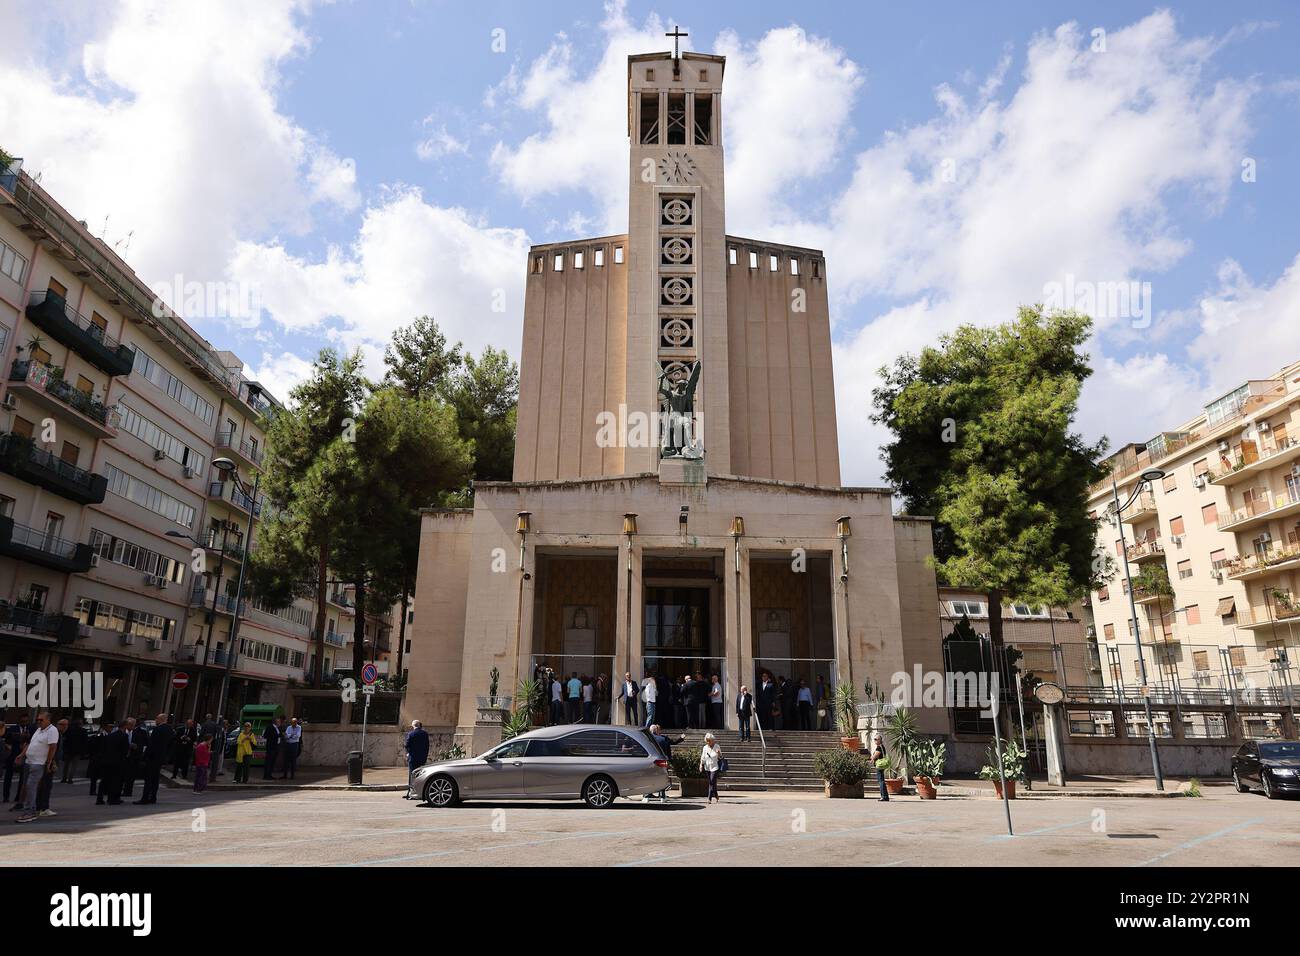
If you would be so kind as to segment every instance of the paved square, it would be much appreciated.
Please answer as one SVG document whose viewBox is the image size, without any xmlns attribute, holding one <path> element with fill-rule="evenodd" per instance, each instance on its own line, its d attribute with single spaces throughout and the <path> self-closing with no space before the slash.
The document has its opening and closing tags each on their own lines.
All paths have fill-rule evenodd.
<svg viewBox="0 0 1300 956">
<path fill-rule="evenodd" d="M 0 819 L 0 852 L 8 865 L 613 865 L 628 866 L 843 865 L 847 866 L 1040 865 L 1200 866 L 1300 865 L 1300 802 L 1237 794 L 1225 786 L 1210 786 L 1204 798 L 1025 798 L 1011 804 L 1017 837 L 1007 838 L 1002 803 L 991 799 L 959 799 L 829 800 L 819 795 L 733 794 L 714 807 L 697 800 L 672 800 L 665 805 L 620 801 L 607 810 L 591 810 L 579 803 L 468 804 L 438 811 L 390 792 L 334 791 L 236 791 L 196 795 L 187 790 L 164 790 L 156 807 L 96 807 L 80 788 L 60 787 L 55 794 L 57 816 L 26 824 Z"/>
</svg>

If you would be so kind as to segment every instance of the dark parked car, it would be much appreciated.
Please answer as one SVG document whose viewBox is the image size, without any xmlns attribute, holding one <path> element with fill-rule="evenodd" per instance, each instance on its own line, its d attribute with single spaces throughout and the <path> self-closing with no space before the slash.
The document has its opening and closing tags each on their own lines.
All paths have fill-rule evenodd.
<svg viewBox="0 0 1300 956">
<path fill-rule="evenodd" d="M 1300 741 L 1247 741 L 1232 757 L 1232 774 L 1234 783 L 1238 792 L 1248 792 L 1255 786 L 1260 787 L 1268 798 L 1273 799 L 1287 793 L 1300 793 Z"/>
</svg>

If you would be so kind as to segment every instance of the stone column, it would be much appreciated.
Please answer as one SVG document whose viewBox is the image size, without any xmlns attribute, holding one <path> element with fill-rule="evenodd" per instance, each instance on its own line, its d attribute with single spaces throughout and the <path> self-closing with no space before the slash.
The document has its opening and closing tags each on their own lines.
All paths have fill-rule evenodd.
<svg viewBox="0 0 1300 956">
<path fill-rule="evenodd" d="M 518 596 L 518 640 L 516 650 L 516 670 L 513 683 L 501 689 L 503 694 L 512 696 L 516 694 L 520 680 L 532 677 L 533 665 L 531 658 L 533 653 L 537 568 L 535 550 L 529 549 L 526 553 L 523 571 L 517 571 L 521 578 Z M 545 704 L 549 709 L 549 698 Z"/>
<path fill-rule="evenodd" d="M 611 717 L 611 723 L 621 725 L 625 724 L 625 702 L 618 699 L 625 672 L 630 672 L 634 681 L 640 682 L 642 665 L 641 643 L 643 610 L 642 551 L 634 535 L 629 545 L 626 537 L 620 546 L 618 556 L 618 583 L 614 672 L 611 677 L 615 684 Z"/>
<path fill-rule="evenodd" d="M 749 617 L 748 582 L 748 560 L 739 538 L 733 538 L 724 558 L 727 564 L 724 572 L 725 632 L 724 727 L 730 730 L 737 730 L 739 726 L 735 706 L 741 684 L 751 684 L 752 648 L 747 642 L 749 630 L 746 626 Z M 740 572 L 736 571 L 739 562 Z"/>
</svg>

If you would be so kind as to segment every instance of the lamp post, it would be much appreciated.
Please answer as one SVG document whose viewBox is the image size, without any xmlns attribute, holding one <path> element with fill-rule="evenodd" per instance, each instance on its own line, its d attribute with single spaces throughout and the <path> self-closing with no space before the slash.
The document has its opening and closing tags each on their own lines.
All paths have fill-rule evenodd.
<svg viewBox="0 0 1300 956">
<path fill-rule="evenodd" d="M 204 646 L 203 656 L 196 677 L 191 719 L 197 720 L 197 713 L 202 692 L 203 680 L 211 647 L 221 580 L 223 576 L 229 530 L 229 522 L 222 522 L 222 544 L 218 551 L 219 556 L 217 573 L 214 585 L 214 594 Z M 167 536 L 189 539 L 201 548 L 209 547 L 200 539 L 176 530 L 166 531 Z"/>
<path fill-rule="evenodd" d="M 1164 477 L 1165 472 L 1159 469 L 1150 469 L 1141 473 L 1139 482 L 1126 502 L 1121 505 L 1116 481 L 1113 472 L 1111 477 L 1115 518 L 1120 536 L 1120 549 L 1129 599 L 1135 637 L 1150 753 L 1157 791 L 1164 791 L 1164 786 L 1149 695 L 1149 686 L 1139 627 L 1139 623 L 1123 528 L 1122 512 L 1135 502 L 1152 482 Z"/>
<path fill-rule="evenodd" d="M 257 497 L 260 480 L 260 471 L 256 475 L 250 494 L 247 484 L 239 477 L 236 465 L 231 459 L 222 457 L 213 460 L 212 465 L 231 480 L 237 491 L 249 498 L 249 512 L 248 535 L 240 563 L 240 568 L 234 601 L 233 614 L 228 649 L 218 702 L 218 709 L 224 709 L 225 701 L 236 652 L 243 590 L 249 553 L 252 548 L 254 526 L 258 504 Z"/>
</svg>

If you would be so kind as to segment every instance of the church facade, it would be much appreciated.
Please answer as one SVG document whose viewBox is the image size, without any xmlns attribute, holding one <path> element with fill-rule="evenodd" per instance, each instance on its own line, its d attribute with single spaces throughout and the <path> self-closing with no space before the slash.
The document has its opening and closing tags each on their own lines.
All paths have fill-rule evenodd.
<svg viewBox="0 0 1300 956">
<path fill-rule="evenodd" d="M 474 748 L 479 699 L 488 695 L 494 667 L 504 696 L 542 665 L 562 674 L 679 678 L 685 674 L 719 675 L 727 728 L 736 726 L 734 702 L 741 685 L 755 689 L 762 671 L 809 683 L 889 684 L 893 673 L 942 667 L 929 520 L 893 516 L 889 488 L 841 487 L 825 258 L 818 250 L 728 235 L 725 227 L 723 57 L 689 53 L 632 56 L 628 61 L 629 219 L 627 234 L 533 246 L 528 259 L 514 480 L 476 484 L 473 508 L 424 512 L 405 714 Z M 946 715 L 923 715 L 931 732 L 946 732 Z"/>
</svg>

